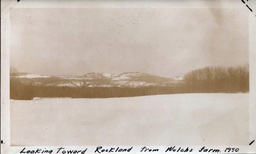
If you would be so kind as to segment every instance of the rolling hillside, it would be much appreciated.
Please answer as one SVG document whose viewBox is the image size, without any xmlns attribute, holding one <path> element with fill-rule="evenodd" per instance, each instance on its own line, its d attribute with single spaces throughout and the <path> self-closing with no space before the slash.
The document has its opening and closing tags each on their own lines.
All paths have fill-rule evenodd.
<svg viewBox="0 0 256 154">
<path fill-rule="evenodd" d="M 63 76 L 45 76 L 32 74 L 28 74 L 24 73 L 17 74 L 13 77 L 17 78 L 23 83 L 27 85 L 49 86 L 68 87 L 122 87 L 133 87 L 133 88 L 137 87 L 160 86 L 170 86 L 175 83 L 182 80 L 182 77 L 168 78 L 166 78 L 158 76 L 145 73 L 133 72 L 124 73 L 115 75 L 113 74 L 91 72 L 80 76 L 69 76 L 71 75 Z"/>
</svg>

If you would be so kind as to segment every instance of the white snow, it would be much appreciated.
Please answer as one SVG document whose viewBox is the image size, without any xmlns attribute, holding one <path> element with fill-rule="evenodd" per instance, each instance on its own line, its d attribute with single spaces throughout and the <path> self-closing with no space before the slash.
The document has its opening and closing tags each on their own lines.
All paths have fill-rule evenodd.
<svg viewBox="0 0 256 154">
<path fill-rule="evenodd" d="M 178 81 L 183 80 L 183 77 L 182 76 L 178 76 L 180 77 L 175 77 L 174 80 L 180 80 Z"/>
<path fill-rule="evenodd" d="M 76 87 L 74 84 L 70 83 L 60 83 L 62 84 L 58 84 L 57 86 L 62 87 Z"/>
<path fill-rule="evenodd" d="M 16 77 L 18 78 L 48 78 L 51 76 L 44 76 L 36 74 L 26 74 L 28 75 L 18 76 Z"/>
<path fill-rule="evenodd" d="M 249 93 L 242 94 L 192 94 L 160 95 L 124 98 L 92 99 L 51 98 L 27 101 L 23 100 L 11 100 L 11 136 L 10 140 L 12 145 L 56 145 L 60 146 L 85 145 L 120 145 L 140 146 L 165 145 L 167 146 L 178 145 L 241 145 L 248 144 L 249 116 L 248 118 L 249 107 L 248 103 Z"/>
<path fill-rule="evenodd" d="M 41 100 L 43 98 L 38 97 L 34 97 L 33 100 Z"/>
<path fill-rule="evenodd" d="M 123 86 L 128 87 L 136 87 L 149 86 L 153 86 L 157 84 L 153 83 L 149 83 L 144 81 L 124 81 L 120 80 L 122 81 L 116 81 L 113 83 L 119 86 L 119 87 Z"/>
<path fill-rule="evenodd" d="M 93 80 L 93 78 L 89 78 L 81 77 L 63 77 L 63 79 L 77 80 Z"/>
<path fill-rule="evenodd" d="M 133 81 L 126 83 L 126 86 L 133 87 L 137 87 L 142 86 L 146 84 L 147 84 L 147 82 L 141 81 Z"/>
<path fill-rule="evenodd" d="M 83 86 L 83 82 L 73 82 L 74 85 L 79 86 Z"/>
<path fill-rule="evenodd" d="M 114 74 L 103 73 L 102 75 L 106 77 L 107 78 L 111 78 L 115 76 Z"/>
<path fill-rule="evenodd" d="M 130 73 L 126 73 L 120 74 L 115 76 L 112 80 L 128 80 L 132 78 L 130 77 L 139 77 L 144 75 L 148 75 L 150 74 L 135 72 L 128 72 Z"/>
<path fill-rule="evenodd" d="M 66 87 L 64 86 L 71 87 L 76 87 L 83 86 L 83 82 L 77 82 L 73 81 L 70 83 L 63 83 L 56 85 L 60 87 Z"/>
<path fill-rule="evenodd" d="M 131 78 L 129 76 L 121 75 L 123 76 L 118 76 L 113 78 L 112 80 L 127 80 Z"/>
<path fill-rule="evenodd" d="M 122 86 L 128 83 L 128 81 L 115 81 L 114 83 L 118 85 L 122 85 Z"/>
</svg>

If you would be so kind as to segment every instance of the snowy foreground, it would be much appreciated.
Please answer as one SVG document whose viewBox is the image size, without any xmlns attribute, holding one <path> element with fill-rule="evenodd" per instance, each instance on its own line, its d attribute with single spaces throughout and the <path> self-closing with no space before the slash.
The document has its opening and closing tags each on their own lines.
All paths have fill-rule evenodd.
<svg viewBox="0 0 256 154">
<path fill-rule="evenodd" d="M 211 144 L 218 145 L 243 145 L 248 144 L 248 131 L 249 127 L 248 118 L 248 105 L 249 93 L 245 94 L 181 94 L 145 96 L 125 98 L 90 99 L 52 98 L 47 98 L 29 101 L 11 100 L 11 144 L 14 145 L 101 145 L 164 145 L 168 146 L 173 145 L 207 145 Z"/>
</svg>

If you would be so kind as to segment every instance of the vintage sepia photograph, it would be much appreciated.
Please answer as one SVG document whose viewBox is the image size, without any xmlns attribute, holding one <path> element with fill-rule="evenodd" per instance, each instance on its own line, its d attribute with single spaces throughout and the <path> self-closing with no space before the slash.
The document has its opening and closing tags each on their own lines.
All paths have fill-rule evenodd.
<svg viewBox="0 0 256 154">
<path fill-rule="evenodd" d="M 32 146 L 69 145 L 91 146 L 102 145 L 213 145 L 247 145 L 249 141 L 249 95 L 250 89 L 249 70 L 249 39 L 248 10 L 239 8 L 92 8 L 12 8 L 10 14 L 10 144 L 16 146 L 25 145 Z"/>
</svg>

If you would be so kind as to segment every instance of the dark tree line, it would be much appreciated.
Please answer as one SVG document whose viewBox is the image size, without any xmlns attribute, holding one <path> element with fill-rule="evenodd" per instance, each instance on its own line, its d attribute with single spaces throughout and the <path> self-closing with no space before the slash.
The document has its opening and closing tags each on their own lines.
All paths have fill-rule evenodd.
<svg viewBox="0 0 256 154">
<path fill-rule="evenodd" d="M 190 91 L 194 91 L 215 92 L 248 92 L 249 90 L 249 67 L 247 66 L 239 66 L 237 67 L 206 67 L 201 69 L 197 69 L 192 71 L 188 73 L 184 76 L 184 79 Z"/>
</svg>

